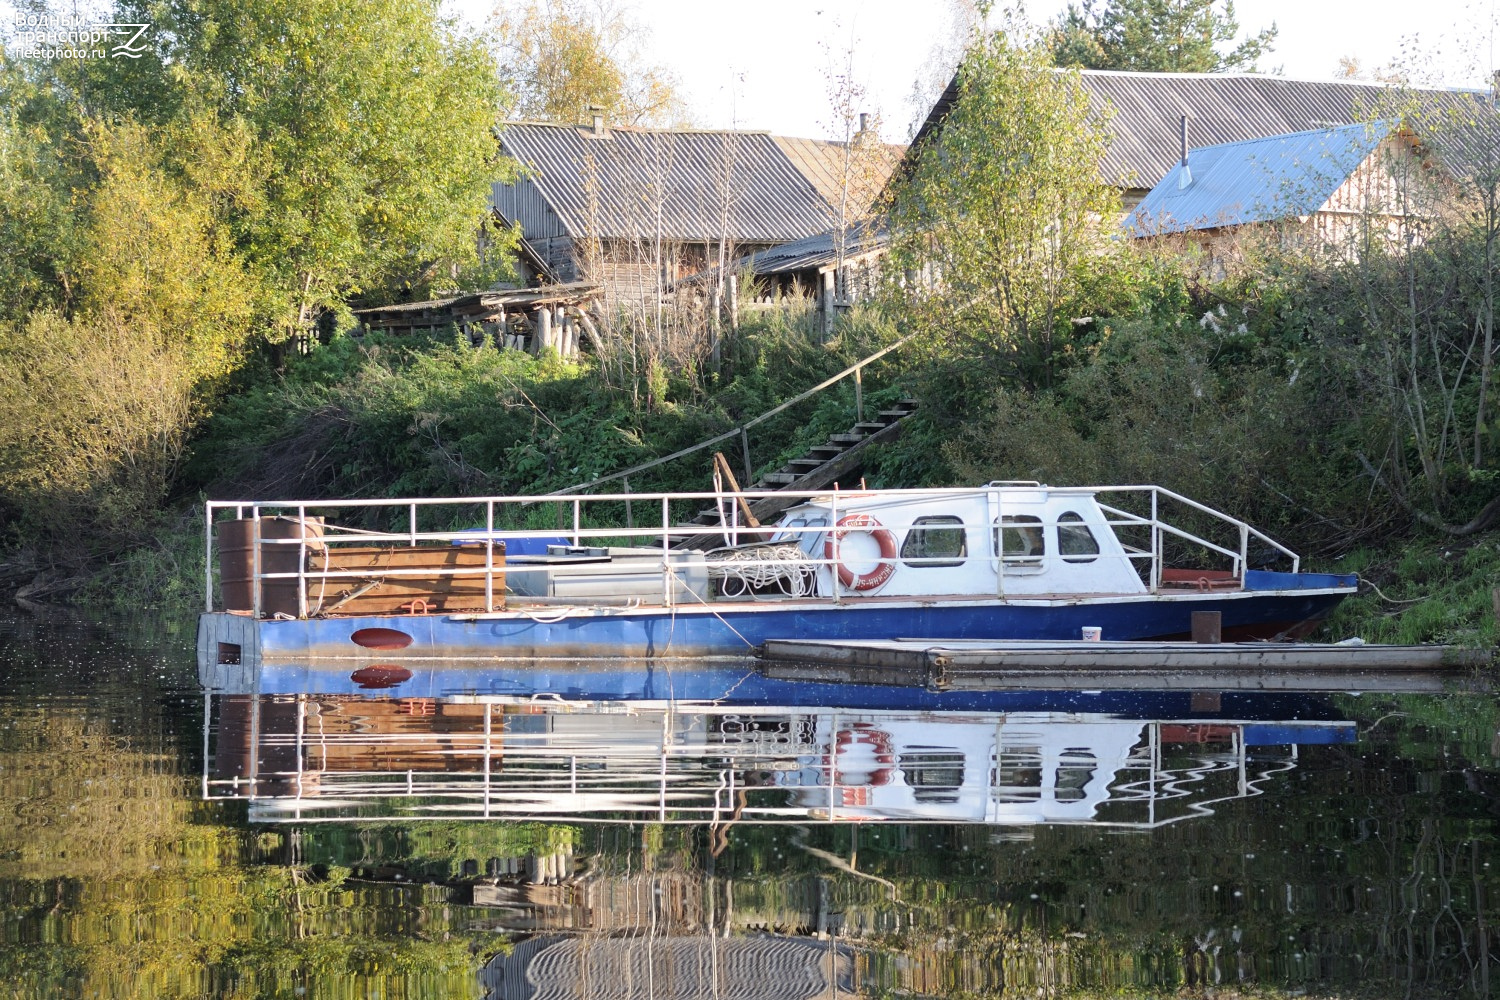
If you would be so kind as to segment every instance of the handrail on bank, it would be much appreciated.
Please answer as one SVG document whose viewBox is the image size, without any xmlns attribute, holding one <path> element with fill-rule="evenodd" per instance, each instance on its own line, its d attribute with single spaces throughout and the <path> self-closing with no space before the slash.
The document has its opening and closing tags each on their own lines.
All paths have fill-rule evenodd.
<svg viewBox="0 0 1500 1000">
<path fill-rule="evenodd" d="M 543 495 L 549 497 L 574 493 L 630 476 L 702 450 L 738 436 L 745 436 L 750 429 L 852 375 L 858 376 L 862 369 L 910 341 L 916 334 L 909 334 L 793 398 L 727 431 L 669 455 L 584 483 L 563 488 Z M 748 442 L 745 446 L 748 460 Z"/>
</svg>

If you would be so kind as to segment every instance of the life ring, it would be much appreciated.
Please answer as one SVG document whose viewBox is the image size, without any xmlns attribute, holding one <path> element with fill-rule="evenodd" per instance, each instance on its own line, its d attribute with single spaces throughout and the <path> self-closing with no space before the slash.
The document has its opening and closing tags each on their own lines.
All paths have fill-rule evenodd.
<svg viewBox="0 0 1500 1000">
<path fill-rule="evenodd" d="M 890 735 L 868 723 L 854 723 L 852 728 L 840 730 L 836 735 L 831 754 L 824 757 L 825 765 L 832 769 L 832 778 L 835 786 L 873 787 L 889 784 L 894 778 L 895 755 L 892 749 Z"/>
<path fill-rule="evenodd" d="M 868 514 L 851 514 L 840 519 L 831 534 L 825 539 L 824 556 L 830 560 L 837 558 L 837 543 L 854 531 L 863 531 L 868 533 L 878 545 L 880 558 L 873 570 L 857 575 L 843 562 L 834 563 L 839 583 L 846 588 L 861 592 L 872 591 L 884 585 L 895 572 L 897 549 L 896 539 L 891 531 L 882 527 L 880 522 Z"/>
</svg>

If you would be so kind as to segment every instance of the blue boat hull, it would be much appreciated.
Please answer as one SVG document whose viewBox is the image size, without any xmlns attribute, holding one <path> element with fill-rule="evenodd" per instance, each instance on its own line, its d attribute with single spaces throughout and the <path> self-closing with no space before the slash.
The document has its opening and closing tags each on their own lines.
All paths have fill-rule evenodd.
<svg viewBox="0 0 1500 1000">
<path fill-rule="evenodd" d="M 1077 640 L 1083 627 L 1099 627 L 1105 640 L 1161 640 L 1188 636 L 1193 611 L 1219 612 L 1225 640 L 1305 636 L 1350 591 L 1351 580 L 1307 574 L 1268 574 L 1279 579 L 1247 580 L 1247 591 L 1038 600 L 862 600 L 839 604 L 813 600 L 792 605 L 721 604 L 647 610 L 619 608 L 557 609 L 477 615 L 373 616 L 254 622 L 228 613 L 206 613 L 200 626 L 200 650 L 244 635 L 258 660 L 364 662 L 377 660 L 587 658 L 671 659 L 746 655 L 768 639 L 851 640 L 870 639 Z"/>
<path fill-rule="evenodd" d="M 444 699 L 458 696 L 507 698 L 554 698 L 570 702 L 640 702 L 659 705 L 710 702 L 722 706 L 768 706 L 881 711 L 1106 713 L 1120 718 L 1291 719 L 1302 722 L 1342 718 L 1324 697 L 1301 692 L 1269 691 L 1227 691 L 1205 708 L 1192 691 L 977 690 L 940 691 L 910 686 L 784 680 L 763 676 L 750 659 L 709 664 L 659 663 L 582 665 L 559 661 L 548 664 L 507 665 L 504 670 L 475 663 L 414 663 L 401 681 L 372 690 L 360 683 L 357 674 L 311 663 L 283 662 L 263 664 L 252 685 L 235 691 L 215 689 L 218 694 L 287 695 L 306 694 L 363 698 Z"/>
</svg>

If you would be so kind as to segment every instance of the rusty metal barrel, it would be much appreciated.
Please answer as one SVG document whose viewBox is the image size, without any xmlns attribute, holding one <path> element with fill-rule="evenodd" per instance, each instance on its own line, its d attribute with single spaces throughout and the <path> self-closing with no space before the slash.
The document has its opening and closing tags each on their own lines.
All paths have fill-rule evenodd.
<svg viewBox="0 0 1500 1000">
<path fill-rule="evenodd" d="M 268 517 L 259 519 L 243 519 L 220 522 L 217 526 L 221 601 L 225 610 L 248 612 L 254 609 L 255 547 L 260 547 L 260 570 L 262 574 L 298 572 L 302 554 L 323 543 L 310 543 L 306 546 L 286 544 L 285 540 L 321 538 L 323 527 L 321 518 Z M 268 616 L 277 614 L 298 615 L 300 610 L 299 580 L 294 577 L 261 581 L 261 615 Z"/>
</svg>

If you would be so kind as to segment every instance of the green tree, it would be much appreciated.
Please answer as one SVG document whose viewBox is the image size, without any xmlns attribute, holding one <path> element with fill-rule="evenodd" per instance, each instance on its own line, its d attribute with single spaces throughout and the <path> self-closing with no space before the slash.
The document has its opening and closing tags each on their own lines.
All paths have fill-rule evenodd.
<svg viewBox="0 0 1500 1000">
<path fill-rule="evenodd" d="M 611 4 L 588 5 L 578 0 L 524 0 L 501 11 L 497 22 L 503 76 L 512 96 L 506 112 L 510 118 L 565 123 L 589 122 L 590 107 L 600 107 L 612 121 L 630 125 L 674 125 L 684 118 L 684 108 L 671 73 L 660 67 L 646 65 L 633 40 L 639 38 L 642 30 Z"/>
<path fill-rule="evenodd" d="M 73 271 L 83 229 L 71 191 L 84 180 L 77 175 L 77 165 L 61 135 L 25 113 L 37 100 L 42 89 L 0 52 L 0 247 L 6 248 L 0 255 L 0 321 L 23 319 L 34 308 L 66 308 L 77 293 L 78 275 Z"/>
<path fill-rule="evenodd" d="M 150 513 L 166 498 L 183 443 L 257 333 L 286 337 L 349 298 L 484 279 L 477 248 L 491 181 L 506 174 L 493 135 L 501 93 L 492 56 L 481 42 L 442 20 L 436 0 L 382 0 L 361 4 L 275 2 L 242 8 L 223 0 L 120 0 L 108 17 L 118 23 L 149 23 L 152 48 L 141 60 L 44 60 L 5 57 L 0 63 L 0 232 L 7 248 L 0 266 L 0 516 L 18 520 L 30 537 L 77 538 L 82 523 L 98 545 L 132 540 L 150 527 Z"/>
<path fill-rule="evenodd" d="M 1053 23 L 1048 44 L 1055 63 L 1061 67 L 1111 70 L 1208 73 L 1254 69 L 1258 60 L 1271 51 L 1278 31 L 1275 24 L 1226 48 L 1240 36 L 1232 2 L 1215 0 L 1083 0 L 1083 4 L 1070 4 L 1064 14 Z"/>
<path fill-rule="evenodd" d="M 141 531 L 165 496 L 189 431 L 206 408 L 210 388 L 234 367 L 254 328 L 257 284 L 231 252 L 229 233 L 206 193 L 163 168 L 163 153 L 146 128 L 128 122 L 113 126 L 86 120 L 75 142 L 94 181 L 66 194 L 57 190 L 60 175 L 43 171 L 21 205 L 0 209 L 0 220 L 10 223 L 45 214 L 36 210 L 64 203 L 82 208 L 51 241 L 37 237 L 35 261 L 20 262 L 39 286 L 9 322 L 0 321 L 0 502 L 20 521 L 28 536 L 68 540 L 132 538 Z M 58 283 L 49 296 L 42 279 L 50 274 Z"/>
<path fill-rule="evenodd" d="M 1098 165 L 1109 140 L 1076 76 L 1052 71 L 1040 49 L 1016 46 L 1002 32 L 976 43 L 958 68 L 959 98 L 940 130 L 919 154 L 916 165 L 897 195 L 891 220 L 895 304 L 955 371 L 1014 376 L 1030 387 L 1048 385 L 1069 348 L 1077 309 L 1116 274 L 1118 197 L 1098 179 Z"/>
<path fill-rule="evenodd" d="M 501 96 L 493 61 L 479 39 L 459 33 L 433 0 L 379 0 L 357 4 L 279 0 L 247 6 L 222 0 L 159 4 L 128 0 L 118 19 L 152 23 L 160 41 L 160 71 L 182 83 L 185 106 L 212 109 L 221 122 L 241 123 L 253 141 L 247 165 L 259 196 L 235 218 L 241 254 L 266 275 L 276 325 L 285 330 L 304 328 L 324 309 L 337 307 L 346 297 L 385 288 L 453 284 L 455 268 L 476 263 L 476 232 L 485 223 L 489 183 L 502 173 L 492 132 Z"/>
</svg>

